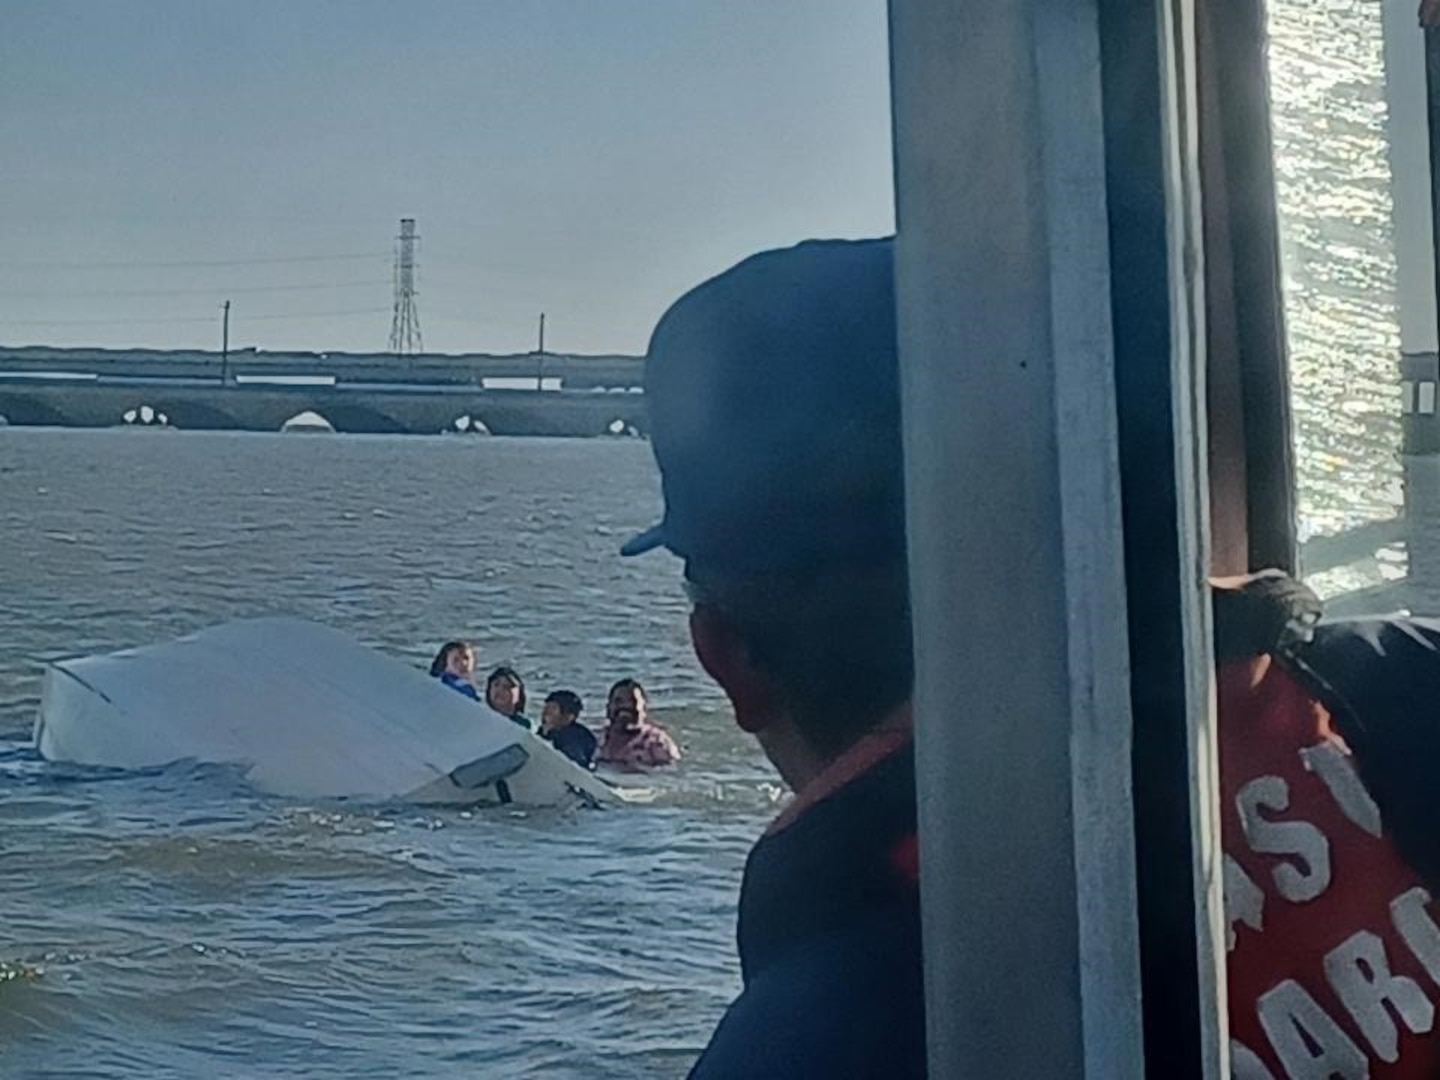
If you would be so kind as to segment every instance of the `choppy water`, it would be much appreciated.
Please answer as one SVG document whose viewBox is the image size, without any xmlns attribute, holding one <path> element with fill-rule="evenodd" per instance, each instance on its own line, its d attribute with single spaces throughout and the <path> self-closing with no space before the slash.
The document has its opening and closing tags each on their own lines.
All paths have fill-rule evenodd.
<svg viewBox="0 0 1440 1080">
<path fill-rule="evenodd" d="M 0 431 L 0 1077 L 10 1078 L 373 1077 L 638 1077 L 682 1075 L 738 981 L 733 952 L 734 899 L 745 849 L 772 813 L 778 784 L 758 752 L 734 731 L 689 655 L 675 565 L 663 557 L 621 562 L 614 551 L 624 534 L 651 521 L 659 500 L 647 446 L 635 443 L 432 439 L 322 439 L 140 432 L 26 432 Z M 448 636 L 476 639 L 483 663 L 514 662 L 540 691 L 567 684 L 595 702 L 613 676 L 639 674 L 688 752 L 655 804 L 606 813 L 360 811 L 260 797 L 224 768 L 175 768 L 128 775 L 44 766 L 27 748 L 44 659 L 159 640 L 228 618 L 284 610 L 326 621 L 419 665 Z M 1379 6 L 1359 0 L 1284 0 L 1271 6 L 1278 156 L 1305 531 L 1328 532 L 1392 515 L 1400 505 L 1391 228 L 1383 143 Z"/>
<path fill-rule="evenodd" d="M 744 853 L 771 813 L 779 789 L 764 759 L 730 725 L 688 654 L 676 565 L 664 556 L 623 562 L 614 553 L 624 534 L 653 520 L 659 499 L 648 447 L 640 442 L 333 438 L 142 432 L 26 432 L 0 431 L 0 671 L 0 960 L 14 977 L 0 983 L 0 1076 L 16 1077 L 618 1077 L 682 1075 L 738 981 L 733 953 L 734 900 Z M 614 676 L 638 673 L 688 753 L 654 806 L 544 814 L 342 810 L 258 796 L 226 770 L 178 768 L 131 776 L 44 766 L 26 749 L 44 658 L 154 641 L 228 618 L 282 610 L 324 620 L 420 665 L 447 636 L 474 638 L 483 663 L 513 662 L 539 691 L 569 685 L 596 702 Z"/>
<path fill-rule="evenodd" d="M 1399 345 L 1392 215 L 1386 147 L 1381 5 L 1370 0 L 1282 0 L 1270 4 L 1271 68 L 1278 197 L 1281 218 L 1302 537 L 1342 532 L 1361 524 L 1393 518 L 1402 509 L 1398 370 Z M 1316 575 L 1313 582 L 1323 593 L 1366 586 L 1398 573 L 1404 559 L 1393 549 L 1374 559 Z"/>
</svg>

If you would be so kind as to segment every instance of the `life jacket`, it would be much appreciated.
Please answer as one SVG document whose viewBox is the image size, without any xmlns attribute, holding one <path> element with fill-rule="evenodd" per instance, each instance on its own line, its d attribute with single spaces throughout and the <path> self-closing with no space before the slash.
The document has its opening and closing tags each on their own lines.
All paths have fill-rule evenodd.
<svg viewBox="0 0 1440 1080">
<path fill-rule="evenodd" d="M 1427 1080 L 1440 1076 L 1440 904 L 1435 871 L 1440 861 L 1440 623 L 1403 619 L 1319 623 L 1315 596 L 1291 580 L 1270 575 L 1235 591 L 1216 589 L 1220 787 L 1232 1076 L 1237 1080 Z"/>
</svg>

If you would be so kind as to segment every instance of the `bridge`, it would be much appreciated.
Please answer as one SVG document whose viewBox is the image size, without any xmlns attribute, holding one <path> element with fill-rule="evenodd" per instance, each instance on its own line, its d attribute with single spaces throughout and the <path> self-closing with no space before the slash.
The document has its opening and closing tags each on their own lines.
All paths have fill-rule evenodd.
<svg viewBox="0 0 1440 1080">
<path fill-rule="evenodd" d="M 107 377 L 207 379 L 213 381 L 302 377 L 330 378 L 337 382 L 438 385 L 480 387 L 488 380 L 549 380 L 567 390 L 626 389 L 643 385 L 644 356 L 616 354 L 592 355 L 531 352 L 518 354 L 422 354 L 400 357 L 388 353 L 298 352 L 271 352 L 248 348 L 223 354 L 213 351 L 30 347 L 0 347 L 0 372 L 17 374 L 84 373 Z"/>
<path fill-rule="evenodd" d="M 493 434 L 579 436 L 645 430 L 641 357 L 580 357 L 551 354 L 394 356 L 361 354 L 260 353 L 250 349 L 224 357 L 218 353 L 0 348 L 0 416 L 11 425 L 102 427 L 159 421 L 179 429 L 277 431 L 301 413 L 318 413 L 338 432 L 431 434 L 457 430 L 487 430 Z"/>
</svg>

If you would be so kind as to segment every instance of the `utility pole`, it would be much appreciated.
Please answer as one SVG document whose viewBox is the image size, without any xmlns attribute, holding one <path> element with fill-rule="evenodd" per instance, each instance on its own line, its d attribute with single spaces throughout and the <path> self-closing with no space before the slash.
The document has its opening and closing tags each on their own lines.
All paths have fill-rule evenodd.
<svg viewBox="0 0 1440 1080">
<path fill-rule="evenodd" d="M 543 375 L 545 351 L 545 313 L 541 312 L 539 318 L 539 328 L 537 362 L 537 391 L 543 390 Z"/>
<path fill-rule="evenodd" d="M 222 387 L 228 385 L 228 328 L 231 303 L 228 299 L 223 303 L 222 338 L 222 354 L 221 381 Z"/>
</svg>

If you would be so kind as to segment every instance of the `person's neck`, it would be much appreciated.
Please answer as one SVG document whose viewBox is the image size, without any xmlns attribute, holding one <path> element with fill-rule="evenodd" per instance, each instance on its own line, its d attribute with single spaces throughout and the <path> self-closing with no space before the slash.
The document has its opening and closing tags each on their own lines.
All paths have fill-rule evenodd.
<svg viewBox="0 0 1440 1080">
<path fill-rule="evenodd" d="M 755 734 L 765 754 L 792 792 L 800 792 L 825 770 L 831 758 L 816 751 L 791 722 L 769 726 Z"/>
<path fill-rule="evenodd" d="M 760 740 L 767 754 L 796 795 L 770 826 L 768 833 L 781 831 L 800 817 L 806 810 L 846 785 L 906 745 L 914 735 L 911 704 L 906 702 L 837 754 L 819 755 L 807 746 L 800 748 L 777 745 L 773 753 L 771 742 L 762 734 Z"/>
<path fill-rule="evenodd" d="M 792 721 L 773 725 L 757 733 L 757 738 L 767 756 L 791 790 L 799 795 L 840 762 L 865 754 L 865 749 L 877 742 L 892 743 L 897 735 L 908 735 L 913 727 L 911 705 L 907 702 L 894 710 L 876 725 L 837 752 L 825 753 L 816 750 Z"/>
</svg>

